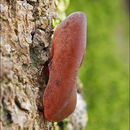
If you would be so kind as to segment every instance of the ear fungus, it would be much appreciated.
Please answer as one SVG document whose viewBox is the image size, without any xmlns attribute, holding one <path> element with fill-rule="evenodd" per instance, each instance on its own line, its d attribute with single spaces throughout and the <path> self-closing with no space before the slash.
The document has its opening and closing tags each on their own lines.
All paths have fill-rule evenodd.
<svg viewBox="0 0 130 130">
<path fill-rule="evenodd" d="M 76 82 L 78 71 L 82 63 L 85 56 L 86 42 L 86 16 L 84 13 L 80 12 L 76 12 L 74 13 L 73 13 L 69 16 L 62 22 L 58 25 L 54 33 L 52 44 L 51 55 L 49 63 L 49 80 L 46 88 L 44 92 L 43 100 L 44 114 L 45 118 L 50 121 L 54 121 L 58 122 L 62 120 L 68 116 L 74 111 L 76 104 L 76 98 L 77 100 L 76 93 Z"/>
</svg>

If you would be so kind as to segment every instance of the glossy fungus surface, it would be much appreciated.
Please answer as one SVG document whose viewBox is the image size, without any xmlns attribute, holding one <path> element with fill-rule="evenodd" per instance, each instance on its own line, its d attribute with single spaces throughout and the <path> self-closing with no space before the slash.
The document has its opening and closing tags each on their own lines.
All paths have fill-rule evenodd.
<svg viewBox="0 0 130 130">
<path fill-rule="evenodd" d="M 86 16 L 84 13 L 80 12 L 76 12 L 74 13 L 73 13 L 64 20 L 64 21 L 59 24 L 54 33 L 53 39 L 52 42 L 51 54 L 49 64 L 49 78 L 47 86 L 45 90 L 43 99 L 44 115 L 46 119 L 50 121 L 54 121 L 58 122 L 62 120 L 68 116 L 74 111 L 76 104 L 76 82 L 78 71 L 83 60 L 85 56 L 86 42 Z"/>
</svg>

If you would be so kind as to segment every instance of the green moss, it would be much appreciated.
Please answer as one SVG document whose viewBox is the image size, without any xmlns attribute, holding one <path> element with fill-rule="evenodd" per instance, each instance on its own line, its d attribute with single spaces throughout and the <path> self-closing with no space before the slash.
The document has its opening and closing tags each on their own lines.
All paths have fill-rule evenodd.
<svg viewBox="0 0 130 130">
<path fill-rule="evenodd" d="M 55 30 L 55 29 L 59 23 L 65 19 L 66 17 L 65 11 L 68 7 L 69 3 L 70 0 L 56 0 L 56 8 L 57 18 L 53 19 L 52 20 L 52 26 L 54 30 Z"/>
<path fill-rule="evenodd" d="M 61 12 L 63 12 L 68 8 L 69 4 L 70 1 L 68 0 L 56 0 L 57 11 L 58 10 Z"/>
</svg>

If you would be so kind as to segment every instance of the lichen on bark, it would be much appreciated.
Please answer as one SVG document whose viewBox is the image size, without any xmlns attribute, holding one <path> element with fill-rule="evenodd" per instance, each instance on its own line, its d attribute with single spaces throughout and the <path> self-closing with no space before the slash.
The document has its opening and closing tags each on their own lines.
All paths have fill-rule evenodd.
<svg viewBox="0 0 130 130">
<path fill-rule="evenodd" d="M 43 66 L 45 62 L 49 59 L 50 46 L 52 31 L 52 25 L 51 21 L 55 16 L 55 0 L 26 0 L 22 1 L 12 0 L 1 0 L 1 37 L 0 41 L 1 45 L 0 51 L 1 57 L 0 56 L 1 62 L 0 80 L 1 88 L 1 97 L 0 95 L 1 105 L 0 107 L 1 111 L 1 130 L 21 130 L 25 129 L 34 130 L 49 130 L 54 128 L 52 123 L 44 119 L 43 114 L 42 101 L 43 91 L 46 84 L 45 78 L 42 78 L 43 74 Z"/>
</svg>

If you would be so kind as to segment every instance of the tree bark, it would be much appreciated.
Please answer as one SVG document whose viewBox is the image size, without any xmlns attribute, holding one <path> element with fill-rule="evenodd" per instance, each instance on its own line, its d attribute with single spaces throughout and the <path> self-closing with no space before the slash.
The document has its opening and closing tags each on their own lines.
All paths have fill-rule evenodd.
<svg viewBox="0 0 130 130">
<path fill-rule="evenodd" d="M 20 0 L 22 1 L 14 0 L 2 0 L 1 3 L 1 41 L 0 39 L 1 47 L 0 51 L 1 57 L 1 69 L 0 73 L 1 93 L 1 130 L 51 130 L 55 129 L 52 123 L 43 118 L 43 113 L 42 100 L 44 89 L 46 85 L 46 75 L 43 70 L 44 70 L 44 66 L 45 62 L 49 60 L 50 44 L 52 32 L 52 25 L 51 21 L 55 16 L 55 4 L 54 0 Z"/>
</svg>

